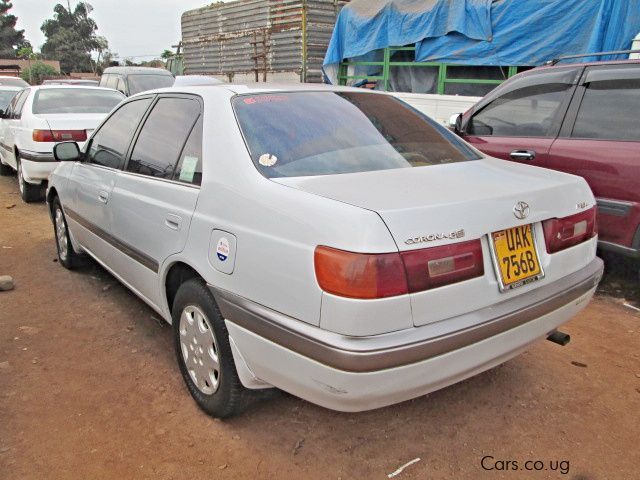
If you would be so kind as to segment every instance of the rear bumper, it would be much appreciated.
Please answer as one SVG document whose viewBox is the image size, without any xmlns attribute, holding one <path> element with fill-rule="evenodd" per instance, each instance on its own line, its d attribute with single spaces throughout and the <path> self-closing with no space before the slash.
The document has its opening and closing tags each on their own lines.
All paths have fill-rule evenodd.
<svg viewBox="0 0 640 480">
<path fill-rule="evenodd" d="M 54 159 L 52 154 L 20 152 L 20 157 L 23 175 L 26 182 L 34 184 L 38 184 L 45 180 L 47 180 L 50 174 L 58 166 L 58 162 Z"/>
<path fill-rule="evenodd" d="M 587 305 L 602 275 L 602 260 L 596 259 L 585 268 L 546 286 L 487 308 L 446 321 L 456 325 L 472 325 L 434 337 L 432 325 L 367 337 L 350 337 L 329 332 L 285 316 L 224 291 L 213 289 L 237 354 L 236 364 L 247 368 L 256 378 L 325 407 L 345 411 L 358 411 L 381 407 L 428 393 L 466 378 L 499 364 L 518 354 L 533 342 L 547 336 Z"/>
</svg>

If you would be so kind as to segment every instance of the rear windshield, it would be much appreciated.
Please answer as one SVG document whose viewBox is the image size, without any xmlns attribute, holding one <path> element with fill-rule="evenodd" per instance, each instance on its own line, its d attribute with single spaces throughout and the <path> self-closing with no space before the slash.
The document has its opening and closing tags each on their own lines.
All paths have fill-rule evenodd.
<svg viewBox="0 0 640 480">
<path fill-rule="evenodd" d="M 0 80 L 0 85 L 6 86 L 23 87 L 27 87 L 30 85 L 29 84 L 20 78 L 13 78 L 1 77 Z"/>
<path fill-rule="evenodd" d="M 124 97 L 121 93 L 113 90 L 108 90 L 81 88 L 55 88 L 49 89 L 38 90 L 35 95 L 33 105 L 33 114 L 89 113 L 109 113 Z"/>
<path fill-rule="evenodd" d="M 166 88 L 172 86 L 174 82 L 174 77 L 170 75 L 136 74 L 126 76 L 127 77 L 129 89 L 129 94 L 133 95 L 144 91 L 162 88 Z"/>
<path fill-rule="evenodd" d="M 253 161 L 262 174 L 270 178 L 327 175 L 437 165 L 479 159 L 478 155 L 455 135 L 395 98 L 387 95 L 355 92 L 287 92 L 235 97 L 233 101 L 235 112 Z"/>
<path fill-rule="evenodd" d="M 0 90 L 0 110 L 6 110 L 9 104 L 19 91 L 11 90 Z"/>
</svg>

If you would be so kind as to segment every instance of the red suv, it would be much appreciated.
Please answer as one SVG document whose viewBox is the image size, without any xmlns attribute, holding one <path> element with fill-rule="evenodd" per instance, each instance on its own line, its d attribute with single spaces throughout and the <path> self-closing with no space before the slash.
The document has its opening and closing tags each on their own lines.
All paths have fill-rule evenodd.
<svg viewBox="0 0 640 480">
<path fill-rule="evenodd" d="M 625 61 L 546 66 L 527 71 L 510 79 L 494 90 L 458 119 L 455 129 L 459 135 L 485 153 L 499 158 L 562 171 L 585 177 L 597 199 L 600 247 L 640 259 L 640 61 Z"/>
</svg>

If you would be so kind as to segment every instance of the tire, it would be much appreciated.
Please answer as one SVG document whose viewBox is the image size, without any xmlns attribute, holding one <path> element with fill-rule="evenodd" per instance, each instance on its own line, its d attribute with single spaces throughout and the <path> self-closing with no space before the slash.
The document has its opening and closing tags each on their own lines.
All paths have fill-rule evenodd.
<svg viewBox="0 0 640 480">
<path fill-rule="evenodd" d="M 10 166 L 5 164 L 0 159 L 0 176 L 8 176 L 12 175 L 14 171 Z"/>
<path fill-rule="evenodd" d="M 54 230 L 54 235 L 56 242 L 58 260 L 66 269 L 73 270 L 82 264 L 82 257 L 73 248 L 70 238 L 67 222 L 58 197 L 56 196 L 51 205 Z"/>
<path fill-rule="evenodd" d="M 241 412 L 246 405 L 249 392 L 241 385 L 233 358 L 226 326 L 211 292 L 200 279 L 191 279 L 182 284 L 177 291 L 172 308 L 172 318 L 176 356 L 182 376 L 190 393 L 201 409 L 211 416 L 219 418 L 228 418 Z M 217 354 L 217 371 L 211 353 Z"/>
<path fill-rule="evenodd" d="M 30 203 L 39 201 L 43 198 L 42 191 L 42 185 L 34 185 L 29 183 L 25 181 L 22 172 L 21 160 L 17 156 L 17 173 L 19 188 L 20 193 L 21 197 L 25 203 Z"/>
</svg>

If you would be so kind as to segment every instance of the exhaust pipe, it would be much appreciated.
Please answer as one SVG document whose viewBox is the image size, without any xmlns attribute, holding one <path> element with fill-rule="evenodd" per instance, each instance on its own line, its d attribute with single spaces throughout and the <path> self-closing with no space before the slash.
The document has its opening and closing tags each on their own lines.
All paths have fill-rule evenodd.
<svg viewBox="0 0 640 480">
<path fill-rule="evenodd" d="M 571 338 L 570 335 L 563 332 L 557 331 L 552 332 L 547 338 L 547 340 L 562 346 L 566 346 L 570 341 Z"/>
</svg>

